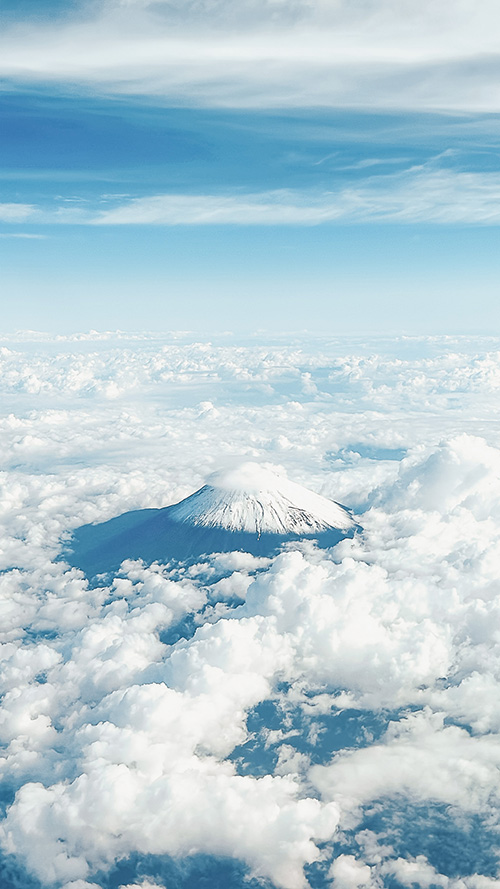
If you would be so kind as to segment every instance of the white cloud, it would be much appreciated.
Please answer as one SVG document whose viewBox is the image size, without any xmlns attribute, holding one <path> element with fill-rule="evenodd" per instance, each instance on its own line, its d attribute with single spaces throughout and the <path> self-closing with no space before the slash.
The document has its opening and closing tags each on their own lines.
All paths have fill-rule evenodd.
<svg viewBox="0 0 500 889">
<path fill-rule="evenodd" d="M 32 217 L 35 212 L 35 208 L 31 204 L 15 203 L 0 203 L 0 222 L 13 223 L 19 223 L 27 221 Z"/>
<path fill-rule="evenodd" d="M 18 81 L 69 82 L 100 90 L 167 96 L 171 100 L 201 104 L 250 107 L 323 106 L 479 110 L 498 111 L 500 96 L 496 88 L 498 7 L 493 1 L 428 2 L 375 0 L 357 6 L 347 2 L 270 2 L 173 4 L 141 1 L 103 4 L 94 17 L 56 25 L 16 25 L 6 29 L 0 44 L 1 75 Z"/>
<path fill-rule="evenodd" d="M 419 169 L 366 181 L 362 184 L 345 187 L 338 191 L 320 194 L 282 191 L 236 196 L 196 195 L 160 195 L 136 199 L 116 208 L 104 212 L 87 221 L 100 225 L 145 224 L 168 225 L 288 225 L 316 225 L 335 221 L 378 222 L 393 222 L 476 223 L 497 224 L 500 220 L 500 176 L 488 173 L 459 173 L 442 170 L 432 172 Z"/>
<path fill-rule="evenodd" d="M 431 800 L 472 812 L 490 811 L 488 807 L 497 805 L 500 792 L 498 773 L 500 758 L 500 745 L 498 737 L 486 736 L 474 739 L 466 730 L 452 726 L 443 726 L 443 714 L 432 714 L 424 711 L 390 725 L 383 742 L 361 750 L 341 752 L 328 766 L 313 766 L 309 776 L 326 800 L 339 801 L 347 814 L 368 802 L 384 797 L 393 797 L 401 794 L 419 802 Z"/>
<path fill-rule="evenodd" d="M 101 889 L 95 882 L 89 883 L 84 880 L 76 879 L 64 884 L 63 889 L 94 889 L 97 885 L 97 889 Z M 150 889 L 146 885 L 145 889 Z M 122 889 L 122 887 L 119 888 Z M 127 887 L 124 888 L 127 889 Z"/>
<path fill-rule="evenodd" d="M 339 222 L 367 222 L 457 224 L 482 224 L 497 225 L 500 221 L 500 176 L 494 172 L 468 172 L 441 168 L 434 161 L 423 167 L 413 167 L 398 173 L 367 177 L 360 183 L 352 183 L 330 191 L 277 190 L 257 193 L 207 194 L 163 194 L 123 200 L 108 210 L 57 208 L 53 210 L 31 207 L 29 217 L 24 205 L 10 205 L 11 221 L 35 221 L 39 224 L 84 225 L 162 225 L 166 226 L 247 225 L 316 225 Z"/>
<path fill-rule="evenodd" d="M 8 233 L 0 233 L 0 238 L 4 239 L 8 239 L 12 238 L 17 239 L 38 240 L 47 238 L 46 236 L 41 234 L 35 234 L 23 233 L 15 232 L 17 233 L 10 232 Z M 18 218 L 13 221 L 25 221 L 24 218 Z M 17 207 L 20 205 L 16 205 Z"/>
<path fill-rule="evenodd" d="M 445 889 L 450 885 L 450 881 L 448 877 L 438 874 L 434 868 L 428 862 L 424 856 L 418 856 L 415 860 L 411 861 L 403 859 L 398 859 L 392 862 L 388 862 L 382 869 L 382 873 L 388 873 L 395 876 L 397 880 L 405 886 L 412 886 L 417 885 L 425 889 L 430 889 L 430 887 L 441 886 Z"/>
<path fill-rule="evenodd" d="M 305 888 L 304 863 L 320 860 L 338 888 L 380 887 L 391 875 L 403 883 L 457 889 L 494 889 L 493 877 L 468 870 L 455 880 L 440 871 L 423 855 L 404 855 L 377 834 L 355 854 L 341 846 L 343 832 L 355 831 L 365 805 L 404 798 L 408 804 L 453 806 L 450 817 L 494 818 L 500 802 L 500 618 L 497 584 L 500 543 L 500 436 L 495 422 L 500 361 L 497 342 L 468 340 L 350 344 L 329 340 L 280 345 L 205 344 L 147 337 L 127 342 L 94 336 L 75 341 L 4 342 L 1 382 L 9 410 L 1 417 L 0 474 L 2 701 L 3 779 L 19 791 L 1 826 L 3 847 L 47 884 L 81 889 L 126 856 L 205 853 L 241 858 L 255 875 L 291 889 Z M 127 562 L 118 576 L 93 589 L 79 572 L 55 561 L 60 535 L 85 522 L 101 520 L 133 508 L 164 505 L 190 493 L 231 452 L 283 466 L 289 476 L 326 495 L 363 508 L 364 535 L 324 554 L 309 547 L 267 561 L 233 553 L 182 570 Z M 229 754 L 250 737 L 246 718 L 257 703 L 271 699 L 281 704 L 282 720 L 265 735 L 266 751 L 276 752 L 266 775 L 240 774 Z M 311 767 L 311 750 L 320 751 L 323 723 L 337 707 L 385 718 L 386 728 L 375 738 L 366 724 L 364 741 L 325 750 L 323 761 Z M 298 750 L 292 717 L 298 712 L 315 742 Z M 168 635 L 183 620 L 193 621 L 194 636 L 174 643 Z M 106 385 L 116 384 L 119 398 L 108 400 Z"/>
<path fill-rule="evenodd" d="M 129 884 L 120 886 L 119 889 L 163 889 L 162 884 L 155 882 L 154 883 L 148 880 L 144 880 L 139 883 Z"/>
<path fill-rule="evenodd" d="M 372 881 L 372 869 L 368 866 L 358 861 L 351 855 L 339 855 L 333 862 L 329 872 L 329 877 L 332 879 L 335 889 L 361 889 L 361 887 L 373 886 L 377 884 Z"/>
</svg>

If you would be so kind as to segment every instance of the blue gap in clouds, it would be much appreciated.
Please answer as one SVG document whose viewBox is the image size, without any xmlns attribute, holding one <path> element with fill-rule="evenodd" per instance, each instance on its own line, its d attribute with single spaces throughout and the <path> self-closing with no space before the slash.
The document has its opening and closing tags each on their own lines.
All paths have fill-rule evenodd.
<svg viewBox="0 0 500 889">
<path fill-rule="evenodd" d="M 159 633 L 159 638 L 162 643 L 169 645 L 173 645 L 182 639 L 189 640 L 193 637 L 197 629 L 204 624 L 203 616 L 204 608 L 200 612 L 192 613 L 185 615 L 177 622 Z M 229 608 L 235 608 L 242 605 L 242 600 L 235 597 L 231 599 L 221 598 L 209 595 L 207 604 L 209 607 L 221 602 Z"/>
<path fill-rule="evenodd" d="M 181 620 L 159 632 L 159 638 L 162 643 L 168 645 L 174 645 L 182 639 L 189 640 L 193 637 L 199 624 L 194 613 L 190 613 L 182 618 Z"/>
<path fill-rule="evenodd" d="M 409 860 L 422 854 L 438 872 L 452 878 L 468 876 L 476 873 L 488 877 L 497 877 L 500 861 L 500 829 L 498 824 L 489 823 L 487 817 L 461 812 L 443 804 L 415 804 L 401 797 L 396 799 L 378 801 L 366 809 L 362 822 L 357 824 L 352 834 L 344 833 L 342 853 L 360 855 L 360 843 L 355 837 L 365 830 L 374 832 L 381 845 L 390 845 L 394 851 L 391 859 L 401 857 Z M 386 886 L 391 888 L 400 885 L 393 879 L 387 879 Z"/>
<path fill-rule="evenodd" d="M 273 889 L 273 884 L 267 881 L 253 879 L 249 877 L 249 869 L 244 863 L 237 860 L 207 855 L 199 854 L 185 858 L 175 859 L 169 856 L 159 856 L 134 854 L 127 859 L 118 863 L 108 872 L 101 872 L 93 877 L 102 889 L 115 889 L 128 883 L 146 878 L 157 880 L 168 889 Z"/>
<path fill-rule="evenodd" d="M 6 855 L 0 851 L 0 885 L 1 889 L 42 889 L 42 885 L 36 878 L 29 875 L 22 865 L 20 861 L 12 855 Z"/>
<path fill-rule="evenodd" d="M 5 814 L 7 809 L 13 802 L 15 797 L 16 789 L 15 787 L 7 782 L 0 782 L 0 815 L 3 817 Z"/>
<path fill-rule="evenodd" d="M 334 460 L 340 457 L 346 462 L 353 462 L 359 457 L 379 461 L 400 461 L 405 457 L 407 453 L 406 449 L 400 448 L 390 448 L 360 443 L 355 443 L 347 445 L 336 453 L 330 452 L 325 455 L 327 459 Z"/>
<path fill-rule="evenodd" d="M 1 168 L 15 177 L 12 186 L 19 200 L 23 172 L 30 175 L 25 187 L 25 199 L 36 200 L 39 190 L 56 197 L 71 196 L 77 182 L 80 197 L 96 197 L 101 191 L 131 191 L 130 197 L 176 191 L 199 192 L 311 188 L 329 190 L 428 163 L 448 146 L 451 130 L 457 150 L 453 155 L 440 156 L 440 166 L 451 166 L 462 163 L 465 157 L 468 168 L 484 170 L 490 159 L 496 170 L 499 158 L 493 150 L 476 155 L 477 129 L 481 122 L 435 115 L 412 115 L 412 127 L 401 115 L 344 111 L 290 113 L 165 107 L 131 97 L 110 99 L 57 95 L 41 89 L 0 95 L 0 113 L 2 120 Z"/>
<path fill-rule="evenodd" d="M 327 873 L 334 857 L 343 854 L 353 854 L 359 861 L 364 859 L 360 835 L 363 830 L 373 831 L 382 845 L 391 845 L 394 851 L 389 860 L 401 857 L 409 861 L 422 854 L 438 872 L 452 878 L 477 874 L 492 878 L 496 877 L 498 869 L 498 831 L 485 824 L 479 816 L 458 815 L 445 806 L 433 804 L 415 806 L 402 799 L 377 803 L 369 808 L 363 820 L 352 833 L 338 834 L 333 849 L 330 843 L 322 845 L 323 856 L 319 861 L 305 866 L 304 871 L 311 889 L 326 889 L 332 884 Z M 121 885 L 146 878 L 154 879 L 170 889 L 273 889 L 273 883 L 250 878 L 248 867 L 241 861 L 202 854 L 176 859 L 169 856 L 142 855 L 135 853 L 117 864 L 108 872 L 100 872 L 92 877 L 102 889 L 118 889 Z M 404 889 L 394 877 L 385 875 L 383 882 L 384 889 Z"/>
<path fill-rule="evenodd" d="M 236 596 L 228 598 L 220 595 L 212 589 L 213 585 L 222 579 L 230 577 L 234 572 L 234 567 L 224 568 L 209 559 L 205 562 L 197 562 L 192 566 L 187 562 L 173 565 L 168 577 L 175 581 L 187 577 L 193 578 L 204 587 L 207 593 L 207 605 L 198 612 L 194 612 L 184 615 L 179 621 L 159 632 L 159 640 L 166 645 L 173 645 L 182 639 L 187 640 L 191 639 L 199 627 L 203 625 L 205 607 L 212 607 L 218 603 L 222 603 L 229 608 L 235 608 L 243 605 L 243 600 Z M 256 569 L 248 572 L 253 578 L 264 569 Z"/>
<path fill-rule="evenodd" d="M 238 774 L 257 777 L 274 772 L 278 760 L 280 745 L 285 744 L 308 756 L 313 764 L 321 764 L 329 761 L 334 753 L 343 749 L 365 747 L 378 741 L 386 729 L 389 722 L 399 718 L 399 711 L 383 711 L 341 710 L 333 709 L 330 713 L 314 716 L 306 714 L 302 707 L 287 708 L 278 700 L 265 700 L 250 711 L 247 720 L 247 727 L 250 737 L 247 742 L 236 747 L 228 758 L 235 763 Z M 276 743 L 268 743 L 269 732 L 281 730 L 287 736 Z"/>
</svg>

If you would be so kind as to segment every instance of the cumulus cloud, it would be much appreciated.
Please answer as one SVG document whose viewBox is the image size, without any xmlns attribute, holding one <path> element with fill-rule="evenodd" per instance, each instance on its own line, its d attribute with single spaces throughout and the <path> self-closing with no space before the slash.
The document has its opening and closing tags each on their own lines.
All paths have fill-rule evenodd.
<svg viewBox="0 0 500 889">
<path fill-rule="evenodd" d="M 333 886 L 339 889 L 358 889 L 365 886 L 376 885 L 372 881 L 372 869 L 359 861 L 352 855 L 339 855 L 332 864 L 328 875 L 333 879 Z"/>
<path fill-rule="evenodd" d="M 117 862 L 206 855 L 243 861 L 250 877 L 292 889 L 322 883 L 345 889 L 401 884 L 448 889 L 492 889 L 498 880 L 498 861 L 460 860 L 454 871 L 418 837 L 406 846 L 396 815 L 392 830 L 373 819 L 403 802 L 410 814 L 438 807 L 455 832 L 473 823 L 494 832 L 498 823 L 500 747 L 500 613 L 496 588 L 500 547 L 500 440 L 490 416 L 496 411 L 500 355 L 491 341 L 440 341 L 376 343 L 308 342 L 287 346 L 187 343 L 145 337 L 127 342 L 96 337 L 68 342 L 5 343 L 1 354 L 9 412 L 1 417 L 2 647 L 1 772 L 3 787 L 12 790 L 0 828 L 2 850 L 48 887 L 83 889 L 110 880 Z M 230 452 L 283 467 L 291 478 L 362 512 L 363 533 L 324 553 L 308 545 L 268 560 L 237 553 L 208 557 L 196 564 L 147 566 L 130 560 L 94 585 L 59 559 L 60 539 L 78 525 L 137 508 L 166 505 L 196 489 Z M 122 879 L 122 886 L 169 885 L 156 871 L 141 870 Z M 119 395 L 110 401 L 105 390 L 115 382 Z M 304 373 L 315 385 L 303 387 Z"/>
</svg>

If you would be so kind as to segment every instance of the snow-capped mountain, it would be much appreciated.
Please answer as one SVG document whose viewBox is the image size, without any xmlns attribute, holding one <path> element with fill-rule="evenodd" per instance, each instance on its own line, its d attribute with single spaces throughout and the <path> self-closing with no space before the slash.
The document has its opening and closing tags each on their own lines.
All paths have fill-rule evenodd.
<svg viewBox="0 0 500 889">
<path fill-rule="evenodd" d="M 308 535 L 332 529 L 349 531 L 355 524 L 348 511 L 338 504 L 262 467 L 258 464 L 248 462 L 233 470 L 214 474 L 203 487 L 179 503 L 169 508 L 170 517 L 175 521 L 198 527 L 218 528 L 234 532 L 287 535 Z"/>
<path fill-rule="evenodd" d="M 286 542 L 313 538 L 321 546 L 331 546 L 348 536 L 352 536 L 357 525 L 348 510 L 339 504 L 313 492 L 255 463 L 245 463 L 236 469 L 212 475 L 204 486 L 177 504 L 160 509 L 148 509 L 130 512 L 102 524 L 84 526 L 74 533 L 70 550 L 63 556 L 72 564 L 83 569 L 89 576 L 115 569 L 126 559 L 141 559 L 146 563 L 196 558 L 203 554 L 238 550 L 260 555 L 270 555 Z"/>
</svg>

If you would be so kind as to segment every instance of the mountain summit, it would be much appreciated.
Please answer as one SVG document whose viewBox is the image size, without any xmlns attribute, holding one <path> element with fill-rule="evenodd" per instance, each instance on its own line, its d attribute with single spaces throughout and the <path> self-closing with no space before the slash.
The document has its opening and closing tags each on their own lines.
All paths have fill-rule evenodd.
<svg viewBox="0 0 500 889">
<path fill-rule="evenodd" d="M 349 531 L 355 524 L 347 510 L 338 504 L 276 474 L 255 463 L 248 462 L 230 471 L 216 473 L 210 477 L 206 485 L 179 503 L 169 508 L 169 513 L 172 520 L 199 527 L 224 529 L 228 531 L 254 534 L 309 535 L 332 529 Z"/>
<path fill-rule="evenodd" d="M 204 486 L 178 503 L 161 509 L 147 509 L 130 512 L 101 524 L 83 526 L 75 531 L 68 551 L 63 555 L 69 563 L 82 569 L 89 576 L 117 569 L 124 559 L 141 559 L 145 562 L 193 559 L 212 552 L 245 551 L 257 555 L 271 555 L 284 543 L 308 539 L 315 540 L 321 547 L 332 546 L 344 538 L 352 536 L 357 525 L 346 508 L 254 463 L 247 462 L 234 469 L 212 475 Z"/>
</svg>

